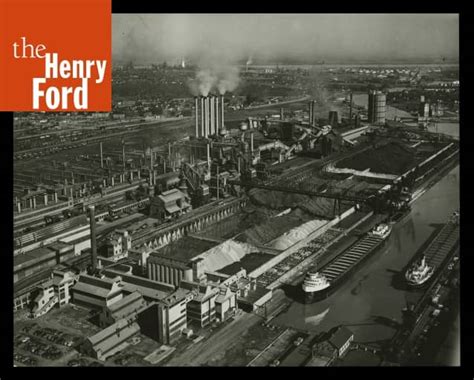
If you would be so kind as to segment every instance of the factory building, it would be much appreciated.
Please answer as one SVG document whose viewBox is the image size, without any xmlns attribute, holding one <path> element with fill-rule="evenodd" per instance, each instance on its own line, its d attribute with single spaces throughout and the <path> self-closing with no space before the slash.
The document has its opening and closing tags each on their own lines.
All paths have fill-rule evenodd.
<svg viewBox="0 0 474 380">
<path fill-rule="evenodd" d="M 79 215 L 81 216 L 74 217 L 58 222 L 28 233 L 24 233 L 14 238 L 14 255 L 27 252 L 45 245 L 58 241 L 63 241 L 68 244 L 74 240 L 85 236 L 88 240 L 88 223 L 85 215 Z"/>
<path fill-rule="evenodd" d="M 319 342 L 315 344 L 312 348 L 313 354 L 317 354 L 320 358 L 321 357 L 327 358 L 328 363 L 332 361 L 342 357 L 346 354 L 354 338 L 354 334 L 350 330 L 343 326 L 341 326 L 327 339 Z"/>
<path fill-rule="evenodd" d="M 188 280 L 192 280 L 193 270 L 188 264 L 188 263 L 178 258 L 178 259 L 164 255 L 155 252 L 150 255 L 147 262 L 148 276 L 150 279 L 161 282 L 178 286 L 183 279 Z"/>
<path fill-rule="evenodd" d="M 171 220 L 176 218 L 192 209 L 189 197 L 178 189 L 173 189 L 164 192 L 158 196 L 153 198 L 150 207 L 150 216 L 162 220 Z"/>
<path fill-rule="evenodd" d="M 128 318 L 138 313 L 142 308 L 146 306 L 146 302 L 142 296 L 139 292 L 134 292 L 124 297 L 120 300 L 108 306 L 103 308 L 99 316 L 99 322 L 101 326 L 108 326 L 113 324 L 124 318 Z"/>
<path fill-rule="evenodd" d="M 57 305 L 61 307 L 69 303 L 71 298 L 70 291 L 75 282 L 76 278 L 72 272 L 66 272 L 55 270 L 52 274 L 50 279 L 37 287 L 39 291 L 34 300 L 31 315 L 35 318 L 40 316 L 46 313 Z"/>
<path fill-rule="evenodd" d="M 368 96 L 368 122 L 373 124 L 377 124 L 381 125 L 385 123 L 386 103 L 386 95 L 380 91 L 370 90 Z"/>
<path fill-rule="evenodd" d="M 43 247 L 37 248 L 25 253 L 14 256 L 14 283 L 19 285 L 21 287 L 21 283 L 27 283 L 32 275 L 59 264 L 73 257 L 74 257 L 74 247 L 69 244 L 59 242 L 55 242 Z"/>
<path fill-rule="evenodd" d="M 109 357 L 120 351 L 126 347 L 126 341 L 140 333 L 140 328 L 138 323 L 132 319 L 133 320 L 122 319 L 112 325 L 102 330 L 98 333 L 86 339 L 82 347 L 82 349 L 86 355 L 93 357 L 104 362 Z"/>
<path fill-rule="evenodd" d="M 175 172 L 167 172 L 169 173 L 165 173 L 155 176 L 155 184 L 156 182 L 155 189 L 155 193 L 158 194 L 171 189 L 178 187 L 180 182 L 179 173 Z"/>
<path fill-rule="evenodd" d="M 219 286 L 219 291 L 218 295 L 215 300 L 216 310 L 216 317 L 219 322 L 224 322 L 229 318 L 234 315 L 237 308 L 237 302 L 236 293 L 231 290 L 229 286 Z"/>
<path fill-rule="evenodd" d="M 115 267 L 110 269 L 106 269 L 102 271 L 103 275 L 111 279 L 113 279 L 120 275 L 123 294 L 126 295 L 137 292 L 148 302 L 160 301 L 166 297 L 171 293 L 175 291 L 175 287 L 172 285 L 152 280 L 131 274 L 124 273 L 118 270 Z"/>
<path fill-rule="evenodd" d="M 88 275 L 81 275 L 72 289 L 72 303 L 92 309 L 97 309 L 101 310 L 122 299 L 123 295 L 123 289 L 121 285 L 121 277 L 115 277 L 114 279 L 106 278 L 99 278 Z"/>
<path fill-rule="evenodd" d="M 115 261 L 127 257 L 128 251 L 131 247 L 132 240 L 127 230 L 117 229 L 114 233 L 109 236 L 106 242 L 106 257 Z"/>
<path fill-rule="evenodd" d="M 195 293 L 194 297 L 192 299 L 187 305 L 187 311 L 188 319 L 197 323 L 200 327 L 204 327 L 216 320 L 216 300 L 220 292 L 219 288 L 208 284 L 201 284 L 201 283 L 183 280 L 180 285 L 180 288 L 188 290 Z"/>
<path fill-rule="evenodd" d="M 147 247 L 143 246 L 145 247 L 135 248 L 131 248 L 128 252 L 128 259 L 132 261 L 135 268 L 140 274 L 146 274 L 147 266 L 147 261 L 150 255 L 153 251 L 151 248 Z"/>
<path fill-rule="evenodd" d="M 337 329 L 335 333 L 330 337 L 329 342 L 337 351 L 338 357 L 342 357 L 349 349 L 350 345 L 354 338 L 354 334 L 348 329 L 344 326 L 342 326 Z"/>
<path fill-rule="evenodd" d="M 192 299 L 192 294 L 188 291 L 179 288 L 178 290 L 159 302 L 155 302 L 150 305 L 139 314 L 137 320 L 143 334 L 158 342 L 165 344 L 173 344 L 181 335 L 183 330 L 187 328 L 187 303 Z"/>
<path fill-rule="evenodd" d="M 239 308 L 245 311 L 250 312 L 256 310 L 260 307 L 263 307 L 266 303 L 270 301 L 273 295 L 272 290 L 265 288 L 257 286 L 256 279 L 252 278 L 248 278 L 244 276 L 239 276 L 236 280 L 231 283 L 230 288 L 235 293 L 237 297 L 237 301 Z"/>
</svg>

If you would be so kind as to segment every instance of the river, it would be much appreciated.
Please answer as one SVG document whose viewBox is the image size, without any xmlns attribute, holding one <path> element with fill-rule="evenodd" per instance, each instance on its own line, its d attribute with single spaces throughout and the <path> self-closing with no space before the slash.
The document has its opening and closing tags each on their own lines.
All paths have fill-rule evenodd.
<svg viewBox="0 0 474 380">
<path fill-rule="evenodd" d="M 415 302 L 420 296 L 419 291 L 406 291 L 396 285 L 395 277 L 405 266 L 420 247 L 436 229 L 436 224 L 445 223 L 447 219 L 459 206 L 459 166 L 457 166 L 442 179 L 417 200 L 413 203 L 411 213 L 395 226 L 386 246 L 367 261 L 349 280 L 327 299 L 307 306 L 295 301 L 286 313 L 280 315 L 274 320 L 275 324 L 290 326 L 309 331 L 319 332 L 326 331 L 338 325 L 344 324 L 354 332 L 355 340 L 361 342 L 377 342 L 391 338 L 396 330 L 390 326 L 390 319 L 400 323 L 402 319 L 402 310 L 408 302 Z"/>
</svg>

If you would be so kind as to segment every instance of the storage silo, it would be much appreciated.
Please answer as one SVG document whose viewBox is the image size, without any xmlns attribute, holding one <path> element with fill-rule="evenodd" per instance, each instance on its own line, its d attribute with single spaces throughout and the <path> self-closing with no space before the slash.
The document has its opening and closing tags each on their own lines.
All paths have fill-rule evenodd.
<svg viewBox="0 0 474 380">
<path fill-rule="evenodd" d="M 376 124 L 385 124 L 386 102 L 386 95 L 380 91 L 372 90 L 369 91 L 368 104 L 368 119 L 369 123 Z"/>
</svg>

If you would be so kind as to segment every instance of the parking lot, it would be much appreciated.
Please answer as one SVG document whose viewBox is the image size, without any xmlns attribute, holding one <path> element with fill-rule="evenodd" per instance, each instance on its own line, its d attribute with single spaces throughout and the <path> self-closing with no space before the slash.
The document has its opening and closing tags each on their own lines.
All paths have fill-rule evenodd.
<svg viewBox="0 0 474 380">
<path fill-rule="evenodd" d="M 60 309 L 54 309 L 42 317 L 35 319 L 26 318 L 22 313 L 17 319 L 15 316 L 14 331 L 14 361 L 16 365 L 27 366 L 67 366 L 70 361 L 77 359 L 78 363 L 72 363 L 72 365 L 89 365 L 88 361 L 83 363 L 77 358 L 79 355 L 75 348 L 82 343 L 84 338 L 101 329 L 88 321 L 90 317 L 89 311 L 72 305 L 68 305 Z"/>
<path fill-rule="evenodd" d="M 81 341 L 81 338 L 72 336 L 66 333 L 48 328 L 42 328 L 37 325 L 33 324 L 24 327 L 21 332 L 15 335 L 14 342 L 14 361 L 21 364 L 33 366 L 38 365 L 53 365 L 60 359 L 74 355 L 75 353 L 72 347 Z"/>
</svg>

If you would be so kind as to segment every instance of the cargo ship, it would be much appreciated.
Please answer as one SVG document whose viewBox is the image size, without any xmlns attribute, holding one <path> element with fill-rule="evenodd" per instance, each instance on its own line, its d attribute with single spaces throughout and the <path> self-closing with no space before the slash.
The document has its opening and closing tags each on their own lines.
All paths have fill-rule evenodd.
<svg viewBox="0 0 474 380">
<path fill-rule="evenodd" d="M 449 259 L 456 252 L 456 248 L 459 243 L 459 212 L 455 211 L 449 220 L 423 251 L 416 255 L 408 266 L 405 272 L 405 281 L 409 287 L 421 287 L 427 284 L 433 276 Z"/>
<path fill-rule="evenodd" d="M 381 247 L 390 235 L 392 230 L 390 225 L 383 223 L 378 225 L 353 245 L 338 256 L 333 260 L 318 271 L 314 267 L 309 270 L 301 286 L 305 303 L 312 303 L 328 297 L 347 277 L 351 273 L 364 261 Z"/>
</svg>

